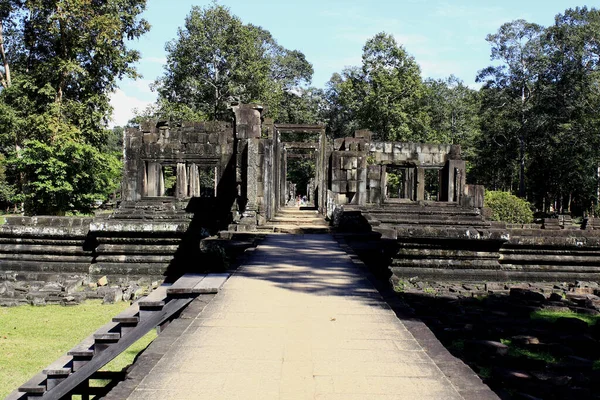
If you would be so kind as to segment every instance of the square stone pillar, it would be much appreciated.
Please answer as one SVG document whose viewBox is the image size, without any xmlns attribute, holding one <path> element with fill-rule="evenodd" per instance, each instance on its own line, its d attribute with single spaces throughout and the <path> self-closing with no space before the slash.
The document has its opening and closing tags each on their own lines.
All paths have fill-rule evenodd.
<svg viewBox="0 0 600 400">
<path fill-rule="evenodd" d="M 200 197 L 200 189 L 199 170 L 197 164 L 191 164 L 189 167 L 189 174 L 188 178 L 189 182 L 189 197 Z"/>
<path fill-rule="evenodd" d="M 425 169 L 417 166 L 416 171 L 416 201 L 423 201 L 425 198 Z"/>
<path fill-rule="evenodd" d="M 176 198 L 184 198 L 188 197 L 188 188 L 187 169 L 185 163 L 177 163 L 176 188 Z"/>
<path fill-rule="evenodd" d="M 161 195 L 160 190 L 160 177 L 162 174 L 162 167 L 159 163 L 153 162 L 148 162 L 147 170 L 147 174 L 146 189 L 147 187 L 146 195 L 149 197 L 156 197 Z"/>
<path fill-rule="evenodd" d="M 443 172 L 443 181 L 441 186 L 442 192 L 440 198 L 443 200 L 451 202 L 459 202 L 463 192 L 466 181 L 466 162 L 463 160 L 448 160 Z"/>
<path fill-rule="evenodd" d="M 258 204 L 258 187 L 261 182 L 259 182 L 260 173 L 259 168 L 260 163 L 259 144 L 260 139 L 253 138 L 248 140 L 247 167 L 247 175 L 246 179 L 247 191 L 246 189 L 247 197 L 247 209 L 250 208 L 255 211 Z"/>
</svg>

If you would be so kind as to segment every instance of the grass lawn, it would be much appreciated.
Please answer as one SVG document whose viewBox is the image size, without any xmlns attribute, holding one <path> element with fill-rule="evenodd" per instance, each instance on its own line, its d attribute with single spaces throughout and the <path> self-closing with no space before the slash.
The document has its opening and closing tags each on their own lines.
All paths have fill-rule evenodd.
<svg viewBox="0 0 600 400">
<path fill-rule="evenodd" d="M 6 308 L 0 308 L 0 400 L 11 392 L 43 369 L 97 329 L 111 320 L 111 318 L 129 306 L 128 302 L 121 302 L 111 305 L 104 305 L 99 301 L 89 301 L 77 306 L 45 306 L 41 307 L 25 306 Z M 103 370 L 119 371 L 130 364 L 138 353 L 146 347 L 157 335 L 152 331 L 106 366 Z"/>
<path fill-rule="evenodd" d="M 561 311 L 543 310 L 543 309 L 531 313 L 530 317 L 533 319 L 538 319 L 545 320 L 550 322 L 554 322 L 560 318 L 577 318 L 589 324 L 587 325 L 593 325 L 600 321 L 600 315 L 595 315 L 579 314 L 572 311 Z"/>
</svg>

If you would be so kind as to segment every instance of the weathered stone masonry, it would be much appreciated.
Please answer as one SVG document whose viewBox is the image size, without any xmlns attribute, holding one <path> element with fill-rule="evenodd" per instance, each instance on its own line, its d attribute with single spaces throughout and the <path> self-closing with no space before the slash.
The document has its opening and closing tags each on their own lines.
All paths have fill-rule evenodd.
<svg viewBox="0 0 600 400">
<path fill-rule="evenodd" d="M 278 124 L 263 117 L 263 106 L 250 104 L 232 105 L 232 119 L 228 122 L 179 123 L 149 122 L 126 132 L 124 140 L 125 165 L 121 206 L 108 218 L 8 217 L 6 225 L 0 227 L 0 282 L 37 282 L 32 288 L 44 286 L 38 282 L 73 282 L 107 275 L 114 281 L 161 279 L 165 276 L 175 277 L 184 272 L 211 269 L 204 256 L 206 249 L 227 245 L 225 238 L 260 231 L 295 194 L 290 192 L 293 185 L 286 181 L 287 159 L 299 148 L 302 157 L 311 157 L 315 162 L 316 174 L 309 186 L 309 195 L 321 214 L 327 215 L 339 229 L 368 232 L 369 238 L 382 238 L 362 246 L 390 258 L 389 268 L 399 277 L 452 277 L 464 280 L 512 280 L 600 279 L 600 246 L 598 230 L 562 230 L 547 220 L 543 230 L 533 226 L 516 228 L 490 223 L 483 218 L 483 187 L 465 183 L 465 161 L 461 159 L 460 146 L 372 141 L 371 131 L 357 131 L 355 137 L 330 140 L 325 136 L 325 126 Z M 397 199 L 391 199 L 387 182 L 388 172 L 401 171 L 402 184 Z M 436 198 L 426 201 L 426 175 L 438 182 Z M 282 140 L 286 133 L 312 139 L 293 142 Z M 14 286 L 0 286 L 0 298 L 14 292 Z M 218 232 L 223 239 L 205 238 Z"/>
</svg>

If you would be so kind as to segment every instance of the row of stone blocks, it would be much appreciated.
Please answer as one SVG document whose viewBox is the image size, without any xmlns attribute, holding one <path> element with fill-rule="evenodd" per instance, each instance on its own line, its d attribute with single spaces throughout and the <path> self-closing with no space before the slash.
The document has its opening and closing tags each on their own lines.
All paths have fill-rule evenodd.
<svg viewBox="0 0 600 400">
<path fill-rule="evenodd" d="M 414 213 L 412 224 L 403 213 L 389 214 L 383 206 L 370 211 L 380 211 L 370 213 L 368 209 L 362 211 L 363 218 L 369 225 L 372 232 L 378 233 L 388 247 L 393 242 L 393 251 L 389 267 L 398 280 L 417 277 L 421 279 L 442 280 L 455 279 L 467 281 L 503 281 L 518 280 L 531 281 L 600 280 L 600 231 L 576 230 L 512 229 L 492 227 L 478 216 L 481 226 L 472 225 L 460 215 L 444 219 L 439 215 Z M 387 207 L 391 209 L 433 209 L 412 204 Z M 383 225 L 379 219 L 381 215 L 388 215 L 391 219 Z M 347 211 L 348 217 L 356 219 L 357 210 Z M 475 212 L 473 223 L 478 220 Z"/>
<path fill-rule="evenodd" d="M 538 230 L 522 237 L 517 232 L 503 231 L 480 231 L 478 235 L 464 233 L 454 238 L 448 238 L 448 228 L 439 228 L 439 233 L 430 228 L 426 234 L 403 236 L 399 231 L 397 239 L 399 248 L 390 267 L 395 276 L 404 278 L 418 276 L 422 279 L 446 279 L 506 281 L 533 281 L 600 280 L 600 235 L 573 231 L 562 231 L 563 235 L 546 235 L 551 232 Z"/>
<path fill-rule="evenodd" d="M 87 274 L 93 258 L 93 243 L 89 240 L 88 231 L 92 218 L 46 217 L 6 217 L 6 224 L 0 227 L 0 275 L 6 279 L 45 281 L 55 280 L 56 275 L 67 273 L 74 274 Z"/>
<path fill-rule="evenodd" d="M 0 228 L 0 280 L 45 281 L 57 281 L 59 276 L 80 276 L 99 277 L 105 275 L 127 280 L 161 278 L 169 266 L 189 226 L 189 222 L 163 221 L 130 221 L 103 219 L 54 218 L 56 226 L 39 225 L 40 218 L 7 217 L 7 224 Z"/>
</svg>

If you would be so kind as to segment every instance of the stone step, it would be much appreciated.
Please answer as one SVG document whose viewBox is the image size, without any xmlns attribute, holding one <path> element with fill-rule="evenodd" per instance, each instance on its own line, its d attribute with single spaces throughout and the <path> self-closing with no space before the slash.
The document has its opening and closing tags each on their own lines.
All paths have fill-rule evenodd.
<svg viewBox="0 0 600 400">
<path fill-rule="evenodd" d="M 464 218 L 458 219 L 451 219 L 441 218 L 378 218 L 378 221 L 384 224 L 393 225 L 420 225 L 443 226 L 463 226 L 484 227 L 488 227 L 489 223 L 479 218 L 468 219 Z"/>
<path fill-rule="evenodd" d="M 292 224 L 303 225 L 327 225 L 323 218 L 300 218 L 286 217 L 282 217 L 276 216 L 269 221 L 272 223 Z"/>
<path fill-rule="evenodd" d="M 391 210 L 386 208 L 384 209 L 379 208 L 377 209 L 370 209 L 363 211 L 363 214 L 382 215 L 441 215 L 460 216 L 464 215 L 471 216 L 477 216 L 481 215 L 475 210 L 473 210 L 454 208 L 410 208 L 399 210 Z"/>
<path fill-rule="evenodd" d="M 304 225 L 282 224 L 267 224 L 258 227 L 258 231 L 264 233 L 277 233 L 300 234 L 322 234 L 330 232 L 330 227 L 322 225 Z"/>
</svg>

